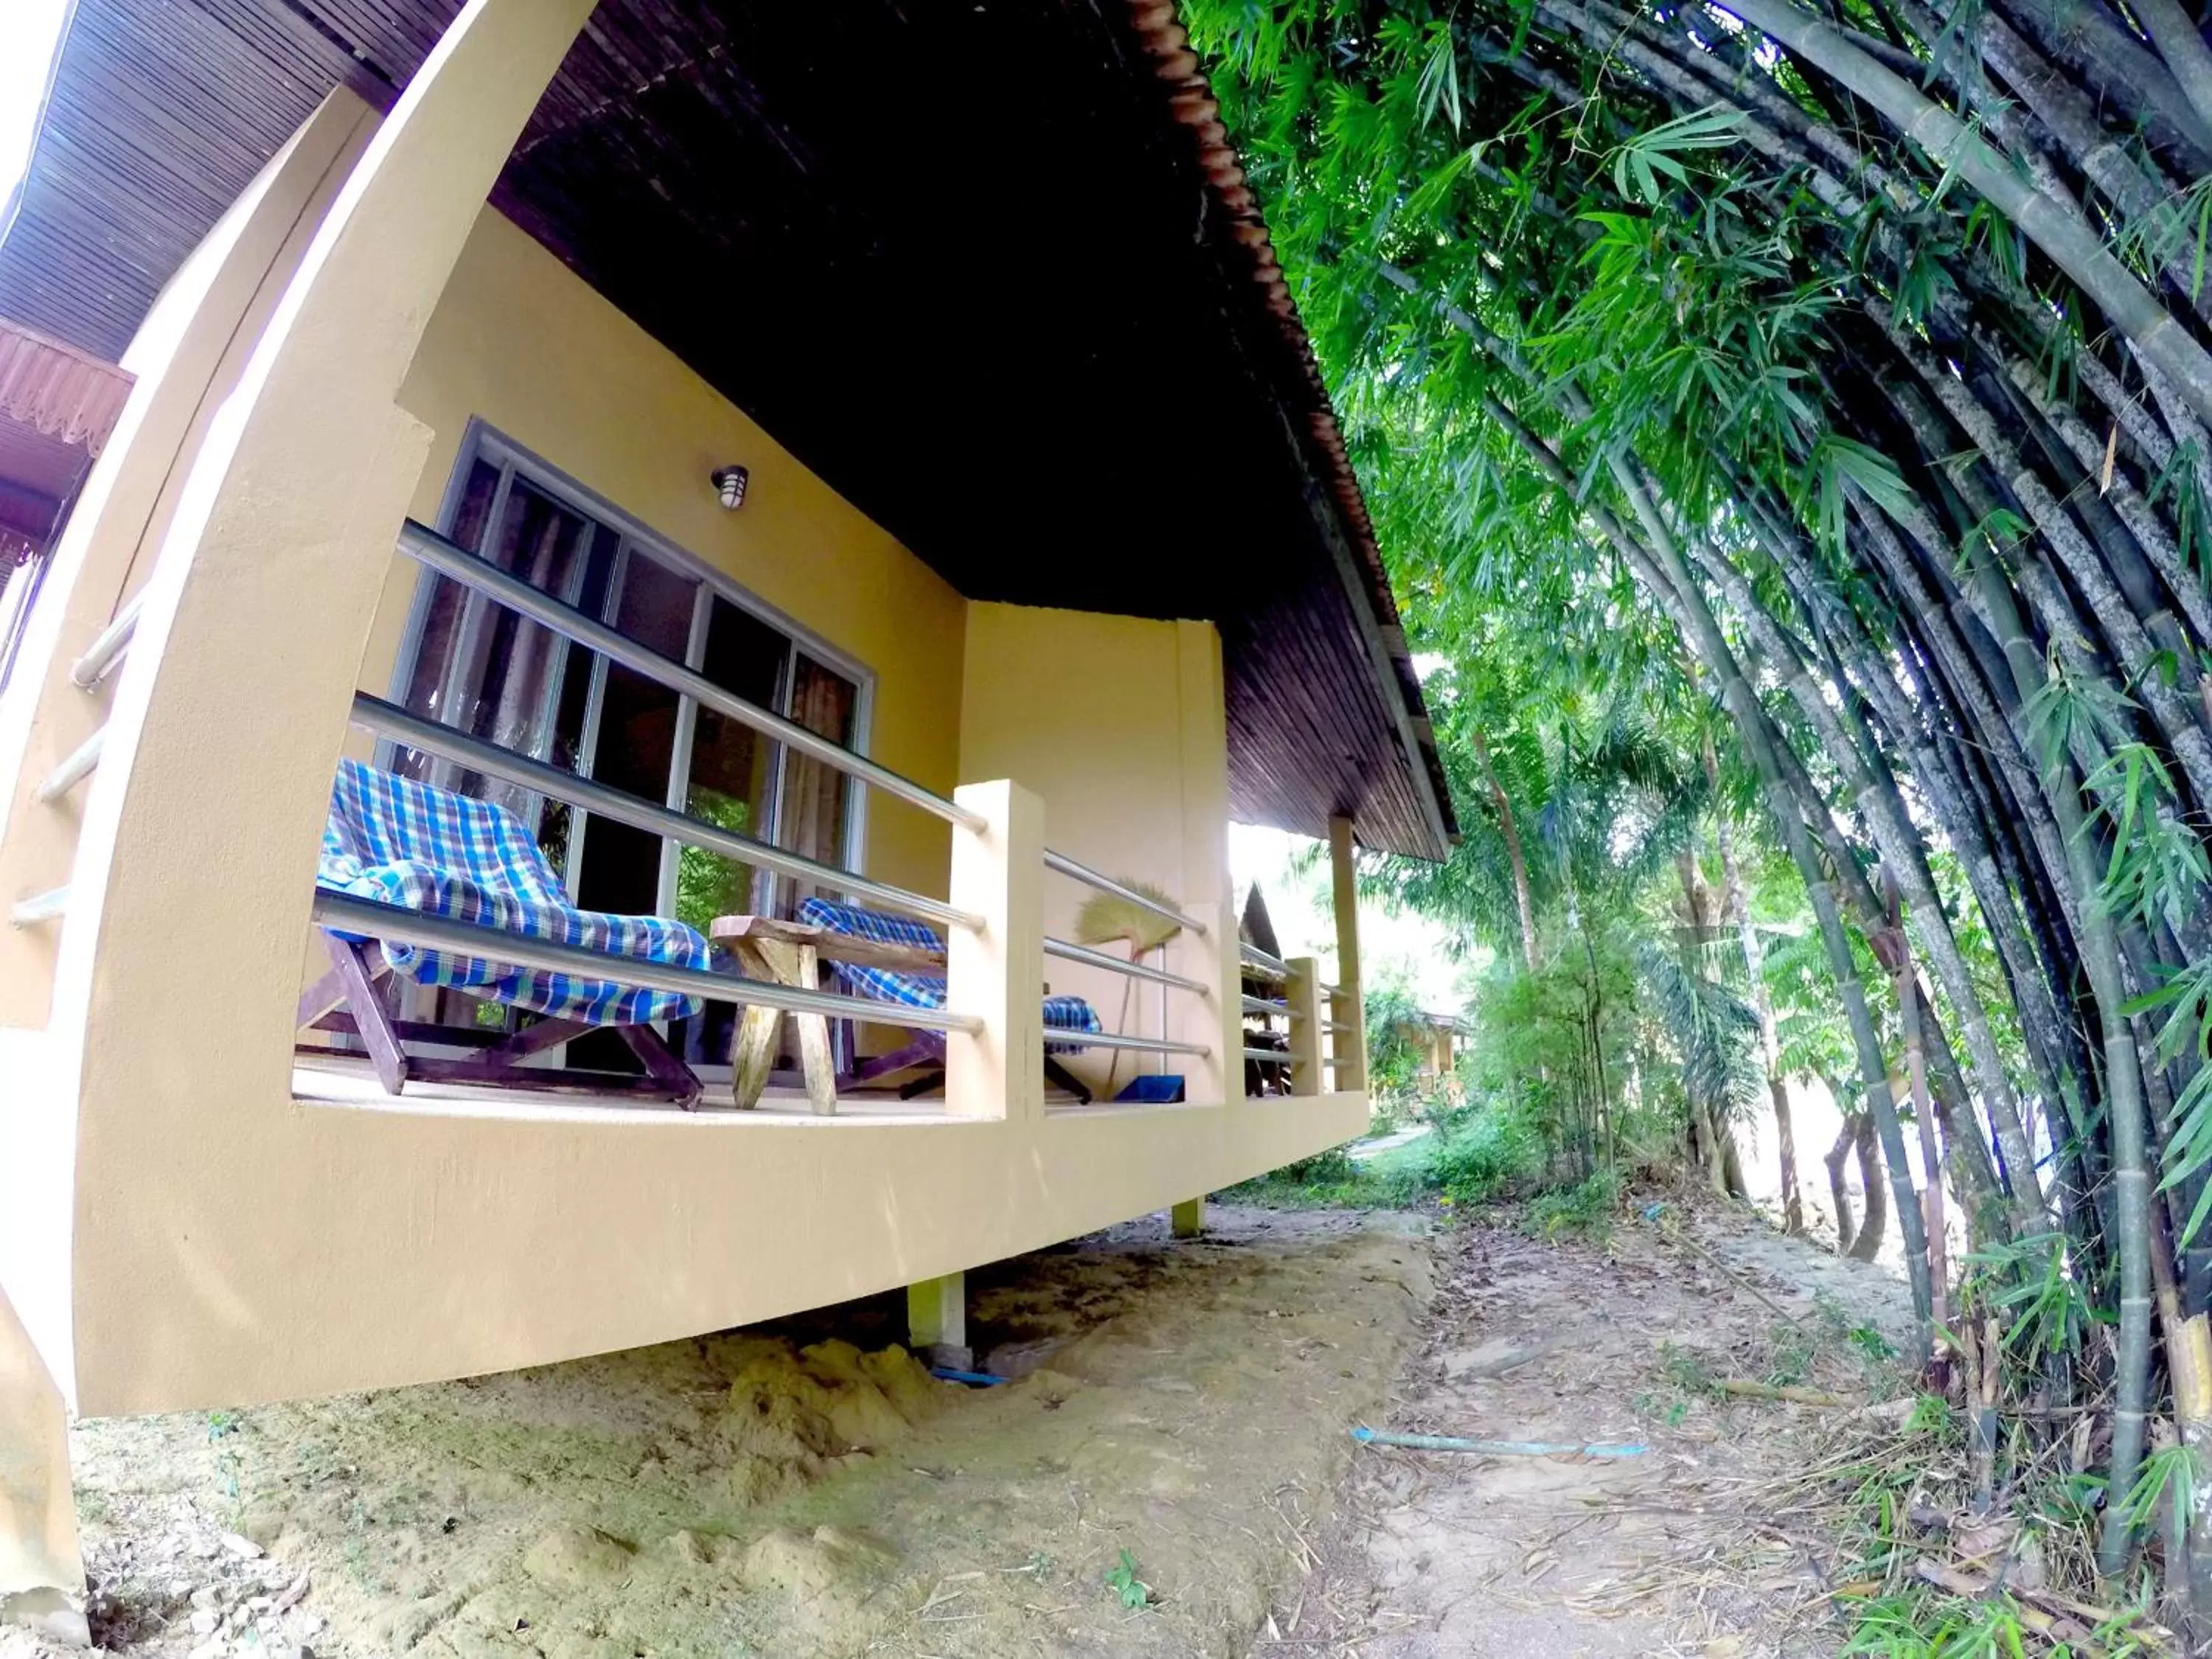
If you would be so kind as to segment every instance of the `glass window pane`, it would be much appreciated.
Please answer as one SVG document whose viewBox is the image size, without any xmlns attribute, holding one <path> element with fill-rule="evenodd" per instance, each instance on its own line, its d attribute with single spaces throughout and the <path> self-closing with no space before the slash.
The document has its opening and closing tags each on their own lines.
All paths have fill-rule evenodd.
<svg viewBox="0 0 2212 1659">
<path fill-rule="evenodd" d="M 445 719 L 444 696 L 468 591 L 447 578 L 431 575 L 414 659 L 409 667 L 400 700 L 410 711 L 431 719 Z M 501 469 L 480 459 L 474 462 L 451 529 L 451 538 L 471 551 L 478 551 L 501 473 Z M 434 757 L 402 747 L 395 754 L 394 769 L 410 778 L 427 778 L 436 763 Z"/>
<path fill-rule="evenodd" d="M 569 653 L 558 635 L 447 580 L 434 580 L 405 696 L 409 708 L 510 750 L 539 758 L 550 757 L 558 681 Z M 454 539 L 495 566 L 565 601 L 574 599 L 584 580 L 594 526 L 520 478 L 510 479 L 498 526 L 487 536 L 487 526 L 501 477 L 500 469 L 481 459 L 474 464 L 454 520 Z M 415 751 L 401 750 L 397 769 L 506 805 L 528 820 L 535 820 L 540 803 L 532 793 L 454 769 Z"/>
<path fill-rule="evenodd" d="M 565 653 L 561 686 L 556 702 L 551 744 L 545 758 L 565 772 L 576 772 L 581 764 L 583 738 L 597 654 L 571 644 Z M 587 616 L 605 617 L 619 536 L 606 526 L 598 526 L 574 605 Z M 538 838 L 556 872 L 567 872 L 575 809 L 565 802 L 547 798 L 541 805 Z"/>
<path fill-rule="evenodd" d="M 724 829 L 762 837 L 767 823 L 773 744 L 751 727 L 703 707 L 697 710 L 685 811 Z M 769 708 L 775 708 L 789 646 L 780 633 L 741 609 L 716 597 L 712 602 L 702 671 L 708 678 L 748 702 Z M 685 846 L 679 853 L 677 915 L 703 932 L 716 916 L 751 913 L 759 902 L 754 867 L 702 848 Z"/>
<path fill-rule="evenodd" d="M 685 661 L 698 584 L 696 580 L 659 562 L 634 546 L 625 562 L 614 624 L 623 635 L 678 663 Z"/>
<path fill-rule="evenodd" d="M 469 658 L 458 680 L 475 691 L 465 729 L 504 748 L 542 759 L 551 747 L 553 677 L 566 650 L 559 635 L 488 600 L 465 647 Z M 512 483 L 500 534 L 486 555 L 490 562 L 547 593 L 567 601 L 580 581 L 592 526 L 518 478 Z M 495 786 L 492 799 L 519 793 L 503 786 Z"/>
</svg>

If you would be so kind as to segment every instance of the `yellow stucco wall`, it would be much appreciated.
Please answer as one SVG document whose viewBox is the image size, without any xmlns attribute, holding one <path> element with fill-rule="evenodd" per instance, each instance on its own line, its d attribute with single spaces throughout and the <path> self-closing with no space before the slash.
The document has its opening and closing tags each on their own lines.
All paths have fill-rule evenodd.
<svg viewBox="0 0 2212 1659">
<path fill-rule="evenodd" d="M 673 544 L 707 562 L 872 670 L 877 675 L 871 757 L 946 795 L 963 779 L 957 768 L 965 601 L 929 568 L 799 463 L 757 424 L 505 217 L 487 207 L 475 226 L 401 389 L 400 404 L 435 434 L 411 514 L 433 524 L 471 417 L 479 418 Z M 869 874 L 935 896 L 944 896 L 950 846 L 946 824 L 928 814 L 872 793 L 865 843 Z M 386 695 L 421 567 L 395 556 L 362 663 L 362 686 Z M 740 511 L 720 508 L 708 475 L 726 462 L 749 467 L 751 487 Z"/>
<path fill-rule="evenodd" d="M 977 602 L 969 607 L 959 764 L 965 778 L 1014 777 L 1045 800 L 1047 845 L 1108 876 L 1164 890 L 1194 916 L 1228 904 L 1226 738 L 1218 634 L 1211 624 Z M 1047 961 L 1050 988 L 1089 997 L 1110 1030 L 1149 1036 L 1166 1032 L 1212 1042 L 1186 994 L 1150 986 L 1062 960 Z M 1077 916 L 1091 890 L 1057 877 L 1046 888 L 1046 933 L 1074 941 Z M 1185 938 L 1170 947 L 1169 969 L 1217 984 L 1223 975 L 1218 945 Z M 1124 1081 L 1137 1070 L 1192 1071 L 1186 1060 L 1124 1055 L 1115 1074 Z M 1107 1057 L 1090 1054 L 1068 1063 L 1096 1085 L 1109 1070 Z"/>
</svg>

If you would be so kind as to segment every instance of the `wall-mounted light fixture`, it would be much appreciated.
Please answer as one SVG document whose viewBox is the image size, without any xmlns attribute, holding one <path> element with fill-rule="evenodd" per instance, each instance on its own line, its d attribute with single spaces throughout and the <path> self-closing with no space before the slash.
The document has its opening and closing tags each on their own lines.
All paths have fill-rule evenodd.
<svg viewBox="0 0 2212 1659">
<path fill-rule="evenodd" d="M 732 465 L 716 469 L 710 475 L 710 481 L 714 487 L 720 504 L 726 509 L 733 511 L 743 506 L 749 483 L 749 470 L 744 466 Z"/>
</svg>

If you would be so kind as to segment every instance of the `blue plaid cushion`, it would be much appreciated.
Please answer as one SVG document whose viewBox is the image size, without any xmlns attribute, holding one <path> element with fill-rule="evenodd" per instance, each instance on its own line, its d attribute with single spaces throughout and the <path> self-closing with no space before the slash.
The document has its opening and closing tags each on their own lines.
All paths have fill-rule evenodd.
<svg viewBox="0 0 2212 1659">
<path fill-rule="evenodd" d="M 694 929 L 672 920 L 580 910 L 571 905 L 532 834 L 505 808 L 343 760 L 339 766 L 319 861 L 318 886 L 446 918 L 502 929 L 528 938 L 580 946 L 610 956 L 704 969 L 711 967 L 708 942 Z M 694 998 L 387 943 L 383 954 L 394 970 L 420 983 L 455 988 L 480 997 L 589 1024 L 629 1024 L 690 1016 L 701 1007 Z"/>
<path fill-rule="evenodd" d="M 936 1009 L 945 1006 L 948 983 L 943 976 L 901 972 L 863 964 L 836 963 L 830 964 L 840 988 L 851 994 L 907 1007 Z M 818 899 L 808 899 L 799 907 L 797 919 L 850 936 L 866 937 L 879 942 L 921 943 L 908 938 L 889 939 L 866 929 L 867 924 L 838 927 L 824 920 L 824 913 L 833 911 L 913 930 L 934 941 L 937 936 L 924 926 L 898 917 L 832 904 Z M 1082 996 L 1048 994 L 1042 1000 L 1042 1021 L 1048 1030 L 1092 1034 L 1103 1029 L 1095 1009 Z M 1048 1053 L 1075 1052 L 1089 1046 L 1078 1042 L 1048 1042 Z"/>
<path fill-rule="evenodd" d="M 869 910 L 811 896 L 799 904 L 793 919 L 801 923 L 819 927 L 843 936 L 864 939 L 872 942 L 906 945 L 943 954 L 946 946 L 941 935 L 925 923 L 899 915 Z"/>
</svg>

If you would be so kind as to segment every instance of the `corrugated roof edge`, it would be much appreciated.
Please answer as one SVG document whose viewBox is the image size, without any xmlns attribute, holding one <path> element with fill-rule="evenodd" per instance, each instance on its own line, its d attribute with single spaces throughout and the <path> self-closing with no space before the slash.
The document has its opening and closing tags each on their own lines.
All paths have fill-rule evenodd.
<svg viewBox="0 0 2212 1659">
<path fill-rule="evenodd" d="M 0 417 L 85 451 L 96 459 L 114 429 L 136 378 L 130 372 L 22 325 L 0 318 Z"/>
<path fill-rule="evenodd" d="M 1160 79 L 1170 88 L 1168 104 L 1176 120 L 1197 137 L 1200 169 L 1233 226 L 1232 237 L 1251 259 L 1253 276 L 1303 377 L 1307 433 L 1360 567 L 1362 598 L 1370 606 L 1395 678 L 1409 741 L 1420 757 L 1441 844 L 1457 844 L 1460 834 L 1430 720 L 1372 524 L 1309 337 L 1278 260 L 1257 198 L 1229 141 L 1217 101 L 1171 0 L 1129 0 L 1128 14 Z"/>
</svg>

